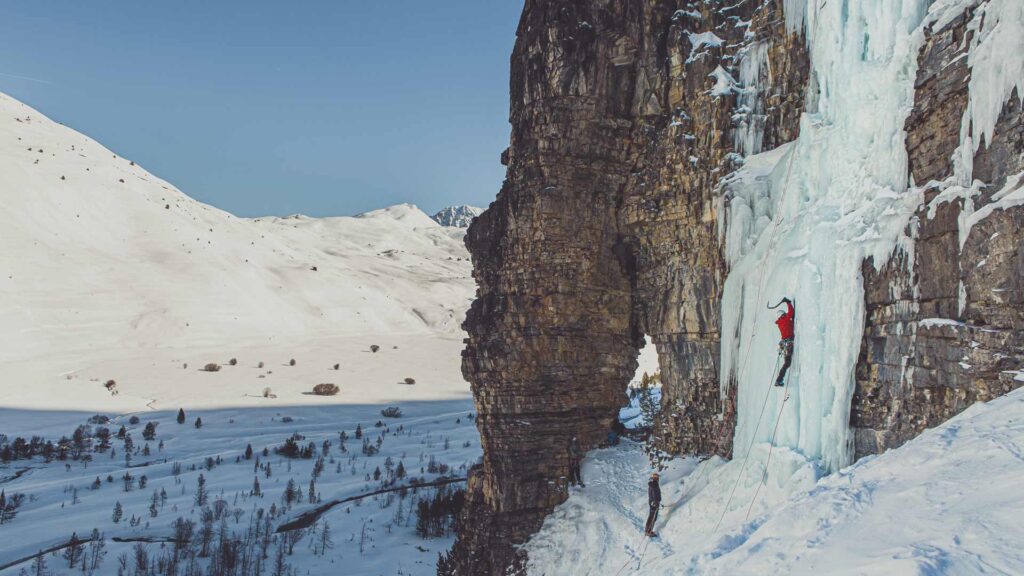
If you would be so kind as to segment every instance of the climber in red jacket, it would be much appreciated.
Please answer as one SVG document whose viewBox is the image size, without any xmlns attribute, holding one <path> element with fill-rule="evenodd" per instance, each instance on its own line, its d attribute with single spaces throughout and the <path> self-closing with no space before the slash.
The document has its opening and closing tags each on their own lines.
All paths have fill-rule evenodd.
<svg viewBox="0 0 1024 576">
<path fill-rule="evenodd" d="M 774 386 L 782 387 L 784 384 L 785 377 L 791 365 L 792 359 L 794 339 L 794 331 L 795 309 L 791 300 L 787 298 L 783 298 L 781 302 L 787 304 L 787 308 L 786 312 L 780 311 L 776 323 L 780 332 L 780 339 L 779 348 L 780 352 L 784 357 L 784 361 Z"/>
</svg>

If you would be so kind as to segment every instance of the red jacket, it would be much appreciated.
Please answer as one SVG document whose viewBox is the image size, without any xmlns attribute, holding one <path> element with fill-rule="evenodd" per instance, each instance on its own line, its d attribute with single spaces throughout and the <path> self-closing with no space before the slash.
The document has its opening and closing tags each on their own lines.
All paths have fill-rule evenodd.
<svg viewBox="0 0 1024 576">
<path fill-rule="evenodd" d="M 787 301 L 787 312 L 782 316 L 777 319 L 776 323 L 780 331 L 780 337 L 784 340 L 794 338 L 794 323 L 795 311 L 793 305 Z"/>
</svg>

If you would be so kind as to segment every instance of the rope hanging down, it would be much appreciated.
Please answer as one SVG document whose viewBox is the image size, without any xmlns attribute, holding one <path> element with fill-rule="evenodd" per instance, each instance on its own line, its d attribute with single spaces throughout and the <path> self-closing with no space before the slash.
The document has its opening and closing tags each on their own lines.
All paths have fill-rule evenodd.
<svg viewBox="0 0 1024 576">
<path fill-rule="evenodd" d="M 721 516 L 715 526 L 713 533 L 717 532 L 727 512 L 739 483 L 755 442 L 767 401 L 772 389 L 770 382 L 762 409 L 751 438 L 751 442 L 747 450 L 728 499 L 723 509 Z M 762 261 L 757 293 L 755 301 L 760 302 L 766 278 L 766 273 L 769 256 L 774 252 L 781 215 L 773 219 L 772 229 L 766 254 Z M 747 343 L 744 360 L 737 375 L 737 386 L 749 366 L 749 361 L 753 343 L 753 339 L 756 334 L 758 316 L 755 313 L 753 326 Z M 783 183 L 783 191 L 779 201 L 780 212 L 790 187 L 789 185 L 793 161 L 795 154 L 791 150 L 787 166 L 786 176 Z"/>
</svg>

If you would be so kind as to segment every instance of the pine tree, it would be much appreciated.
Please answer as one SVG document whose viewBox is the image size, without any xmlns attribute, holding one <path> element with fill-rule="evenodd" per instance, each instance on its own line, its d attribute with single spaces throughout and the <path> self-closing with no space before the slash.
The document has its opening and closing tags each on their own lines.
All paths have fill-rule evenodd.
<svg viewBox="0 0 1024 576">
<path fill-rule="evenodd" d="M 176 419 L 178 424 L 182 424 L 186 421 L 186 416 L 184 410 L 180 408 Z"/>
<path fill-rule="evenodd" d="M 395 473 L 396 478 L 401 479 L 405 478 L 407 473 L 403 462 L 400 460 L 396 468 Z"/>
<path fill-rule="evenodd" d="M 362 439 L 363 435 L 363 430 L 362 432 L 361 424 L 357 424 L 357 427 L 355 431 L 355 438 L 358 439 Z"/>
<path fill-rule="evenodd" d="M 262 494 L 260 485 L 258 480 L 258 476 L 254 476 L 254 480 L 253 487 L 250 494 L 253 496 L 261 496 Z"/>
<path fill-rule="evenodd" d="M 50 576 L 50 573 L 47 567 L 45 558 L 43 552 L 40 550 L 37 554 L 33 562 L 31 569 L 31 576 Z"/>
<path fill-rule="evenodd" d="M 158 514 L 160 501 L 160 496 L 158 491 L 154 490 L 152 494 L 151 500 L 149 508 L 149 514 L 151 518 L 156 518 Z"/>
<path fill-rule="evenodd" d="M 105 540 L 103 534 L 95 527 L 92 531 L 88 550 L 83 558 L 83 572 L 93 573 L 99 568 L 106 553 L 105 548 Z"/>
<path fill-rule="evenodd" d="M 296 499 L 296 490 L 295 483 L 293 479 L 289 479 L 285 490 L 283 494 L 283 499 L 285 504 L 288 505 L 292 504 Z"/>
<path fill-rule="evenodd" d="M 123 508 L 120 502 L 118 500 L 113 507 L 112 520 L 115 524 L 119 523 L 123 516 Z"/>
<path fill-rule="evenodd" d="M 73 568 L 78 564 L 83 552 L 83 546 L 82 541 L 78 538 L 76 533 L 73 532 L 68 544 L 63 553 L 63 557 L 68 563 L 68 568 Z"/>
<path fill-rule="evenodd" d="M 315 504 L 316 502 L 315 479 L 311 478 L 309 483 L 308 490 L 308 495 L 307 499 L 310 504 Z"/>
<path fill-rule="evenodd" d="M 197 488 L 194 500 L 196 506 L 201 508 L 206 505 L 208 498 L 205 485 L 206 481 L 202 473 L 200 473 L 197 479 Z"/>
<path fill-rule="evenodd" d="M 244 456 L 246 460 L 251 460 L 253 456 L 253 450 L 251 444 L 247 444 L 247 445 Z"/>
<path fill-rule="evenodd" d="M 326 551 L 333 548 L 333 542 L 331 538 L 329 523 L 325 520 L 319 536 L 319 555 L 325 555 Z"/>
<path fill-rule="evenodd" d="M 194 426 L 197 430 L 201 428 L 203 424 L 202 423 L 201 417 L 197 417 L 195 421 Z"/>
</svg>

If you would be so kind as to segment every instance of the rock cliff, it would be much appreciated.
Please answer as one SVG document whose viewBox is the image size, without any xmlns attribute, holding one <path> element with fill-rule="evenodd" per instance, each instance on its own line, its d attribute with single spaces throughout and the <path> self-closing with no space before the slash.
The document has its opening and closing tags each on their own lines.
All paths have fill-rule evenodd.
<svg viewBox="0 0 1024 576">
<path fill-rule="evenodd" d="M 623 402 L 644 333 L 657 345 L 664 384 L 663 410 L 654 435 L 659 446 L 671 453 L 732 456 L 736 387 L 720 382 L 721 296 L 727 269 L 720 230 L 724 178 L 743 164 L 743 158 L 796 139 L 810 77 L 804 36 L 787 32 L 782 0 L 742 2 L 591 0 L 526 0 L 512 59 L 510 148 L 501 156 L 509 171 L 496 201 L 471 225 L 465 240 L 473 256 L 478 294 L 464 324 L 469 334 L 462 367 L 473 388 L 484 454 L 483 463 L 472 471 L 461 533 L 452 553 L 460 575 L 503 574 L 522 565 L 515 545 L 528 539 L 552 508 L 567 498 L 568 445 L 574 435 L 586 450 L 600 444 Z M 916 250 L 902 251 L 877 271 L 870 261 L 864 264 L 866 324 L 851 414 L 858 456 L 895 446 L 979 400 L 989 399 L 1019 384 L 1010 371 L 1020 369 L 1024 254 L 1021 249 L 1023 208 L 1007 208 L 980 221 L 961 244 L 958 220 L 964 203 L 925 200 L 912 224 Z M 921 54 L 914 109 L 907 123 L 908 149 L 915 183 L 941 180 L 951 174 L 950 158 L 960 142 L 960 122 L 966 102 L 964 44 L 971 13 L 931 33 Z M 1010 98 L 994 137 L 975 156 L 974 175 L 988 184 L 968 208 L 976 212 L 1021 168 L 1022 120 L 1019 100 Z"/>
</svg>

